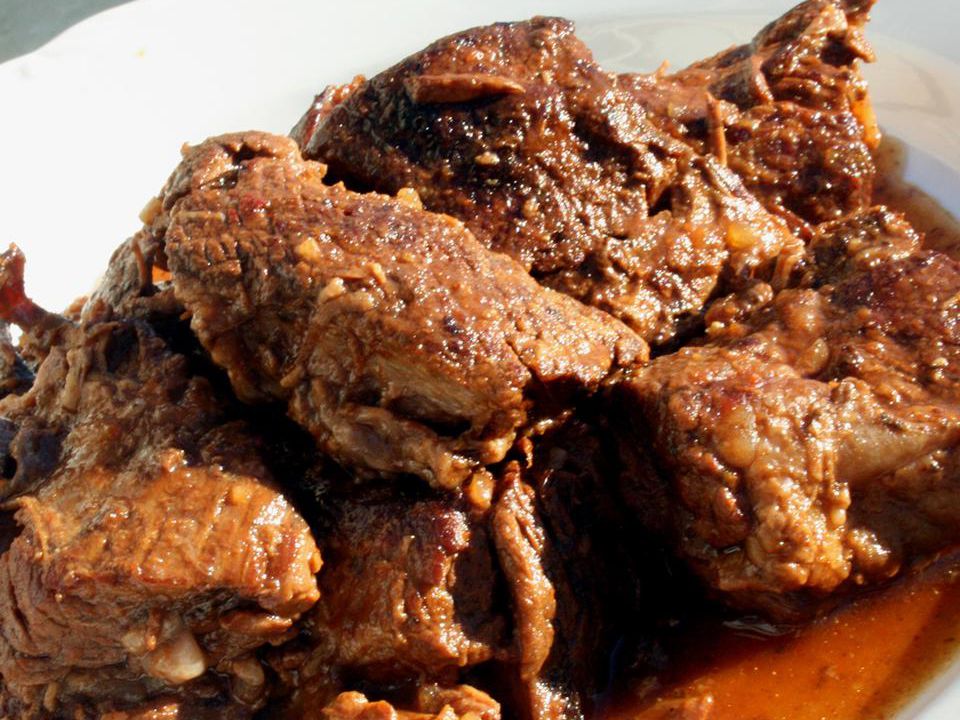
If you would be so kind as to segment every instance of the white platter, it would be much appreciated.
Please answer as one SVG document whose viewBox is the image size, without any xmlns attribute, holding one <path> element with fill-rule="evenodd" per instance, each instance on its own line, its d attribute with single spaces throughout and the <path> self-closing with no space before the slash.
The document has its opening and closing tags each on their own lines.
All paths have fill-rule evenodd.
<svg viewBox="0 0 960 720">
<path fill-rule="evenodd" d="M 331 2 L 327 0 L 139 0 L 85 20 L 34 53 L 0 64 L 0 246 L 14 241 L 26 251 L 28 292 L 43 305 L 58 309 L 91 288 L 115 246 L 139 227 L 138 213 L 177 163 L 181 144 L 231 130 L 258 129 L 285 133 L 325 83 L 346 81 L 357 73 L 371 74 L 442 35 L 477 24 L 553 13 L 573 18 L 600 61 L 613 70 L 652 70 L 666 58 L 676 67 L 747 38 L 794 2 L 790 0 L 442 0 Z M 867 71 L 882 126 L 909 146 L 906 176 L 960 216 L 960 87 L 960 5 L 948 0 L 880 0 L 869 34 L 880 60 Z M 960 661 L 937 678 L 901 717 L 946 720 L 960 718 Z"/>
</svg>

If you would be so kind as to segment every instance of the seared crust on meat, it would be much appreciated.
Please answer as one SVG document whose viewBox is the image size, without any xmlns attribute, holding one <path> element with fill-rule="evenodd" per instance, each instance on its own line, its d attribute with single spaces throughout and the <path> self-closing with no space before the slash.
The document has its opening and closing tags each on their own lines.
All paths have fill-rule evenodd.
<svg viewBox="0 0 960 720">
<path fill-rule="evenodd" d="M 502 460 L 520 432 L 597 388 L 621 367 L 646 359 L 646 345 L 623 325 L 600 312 L 540 286 L 511 259 L 483 248 L 458 220 L 422 211 L 414 201 L 353 192 L 323 183 L 324 166 L 302 159 L 292 141 L 259 133 L 218 137 L 190 150 L 161 197 L 164 210 L 150 231 L 162 237 L 176 296 L 192 316 L 191 325 L 215 362 L 225 368 L 239 397 L 248 402 L 268 400 L 287 402 L 291 417 L 313 433 L 324 450 L 358 471 L 418 475 L 437 487 L 457 488 L 477 467 Z"/>
<path fill-rule="evenodd" d="M 332 90 L 321 95 L 294 132 L 306 156 L 328 163 L 334 176 L 356 186 L 391 193 L 412 186 L 428 209 L 460 218 L 482 243 L 519 261 L 540 282 L 601 309 L 624 321 L 652 344 L 665 344 L 697 321 L 711 295 L 756 276 L 772 277 L 778 262 L 797 253 L 799 245 L 777 218 L 771 217 L 743 187 L 738 178 L 711 157 L 702 157 L 652 124 L 635 98 L 620 88 L 616 77 L 600 69 L 567 20 L 539 17 L 526 22 L 502 23 L 468 30 L 443 39 L 337 98 L 341 101 L 331 107 Z"/>
</svg>

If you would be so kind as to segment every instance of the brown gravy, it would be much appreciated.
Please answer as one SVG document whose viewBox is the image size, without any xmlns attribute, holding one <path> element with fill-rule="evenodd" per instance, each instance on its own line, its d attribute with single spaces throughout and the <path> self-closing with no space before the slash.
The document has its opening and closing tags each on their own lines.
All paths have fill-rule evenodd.
<svg viewBox="0 0 960 720">
<path fill-rule="evenodd" d="M 931 569 L 852 602 L 822 619 L 788 633 L 763 635 L 761 627 L 708 619 L 683 626 L 666 644 L 667 670 L 631 688 L 605 716 L 609 720 L 877 720 L 893 718 L 960 650 L 960 554 Z M 879 177 L 874 200 L 900 211 L 926 236 L 925 244 L 960 259 L 960 222 L 929 195 L 904 180 L 905 146 L 895 139 L 885 138 L 876 153 Z"/>
<path fill-rule="evenodd" d="M 764 637 L 730 625 L 701 626 L 682 633 L 670 654 L 681 661 L 657 679 L 656 685 L 637 689 L 635 697 L 608 716 L 612 720 L 814 720 L 865 720 L 890 718 L 955 654 L 960 643 L 960 570 L 940 568 L 863 598 L 804 628 L 777 637 Z"/>
</svg>

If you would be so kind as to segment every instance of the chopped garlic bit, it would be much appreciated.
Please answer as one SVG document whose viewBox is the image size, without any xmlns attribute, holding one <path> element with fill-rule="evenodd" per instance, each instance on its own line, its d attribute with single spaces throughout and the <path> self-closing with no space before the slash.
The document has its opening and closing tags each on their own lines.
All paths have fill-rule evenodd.
<svg viewBox="0 0 960 720">
<path fill-rule="evenodd" d="M 342 295 L 346 292 L 345 284 L 343 279 L 339 277 L 335 277 L 326 284 L 319 294 L 319 299 L 321 303 L 338 297 Z"/>
<path fill-rule="evenodd" d="M 473 159 L 475 163 L 482 166 L 495 166 L 500 163 L 500 159 L 498 155 L 490 151 L 486 151 L 479 154 Z"/>
<path fill-rule="evenodd" d="M 153 196 L 141 211 L 139 217 L 146 226 L 152 223 L 160 213 L 162 209 L 162 204 L 159 197 Z"/>
<path fill-rule="evenodd" d="M 307 237 L 294 248 L 295 255 L 302 260 L 310 262 L 316 262 L 320 260 L 322 256 L 319 245 L 315 239 L 311 237 Z"/>
<path fill-rule="evenodd" d="M 396 194 L 397 201 L 406 206 L 419 210 L 423 209 L 423 205 L 420 197 L 416 189 L 409 187 L 403 187 Z"/>
<path fill-rule="evenodd" d="M 160 679 L 171 685 L 180 685 L 203 675 L 208 667 L 203 652 L 190 629 L 181 623 L 179 627 L 169 639 L 163 641 L 153 650 L 142 657 L 143 668 L 150 676 Z"/>
<path fill-rule="evenodd" d="M 750 248 L 757 243 L 757 238 L 753 229 L 742 223 L 736 222 L 732 222 L 728 225 L 727 232 L 727 240 L 728 244 L 732 249 L 739 250 Z"/>
</svg>

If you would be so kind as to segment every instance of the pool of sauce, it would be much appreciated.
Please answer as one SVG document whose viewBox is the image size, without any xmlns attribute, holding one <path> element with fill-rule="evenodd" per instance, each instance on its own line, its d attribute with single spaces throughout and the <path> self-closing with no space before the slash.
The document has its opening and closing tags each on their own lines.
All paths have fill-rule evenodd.
<svg viewBox="0 0 960 720">
<path fill-rule="evenodd" d="M 801 627 L 785 630 L 714 616 L 686 622 L 664 642 L 665 669 L 630 686 L 604 714 L 605 720 L 879 720 L 894 718 L 960 651 L 960 553 L 842 606 L 825 617 Z M 960 222 L 929 195 L 904 180 L 905 146 L 895 139 L 885 138 L 875 153 L 879 173 L 874 201 L 902 212 L 925 237 L 925 245 L 960 259 Z"/>
<path fill-rule="evenodd" d="M 875 720 L 894 717 L 919 689 L 955 656 L 960 642 L 960 566 L 955 560 L 853 602 L 822 619 L 801 628 L 766 637 L 755 628 L 734 623 L 693 625 L 673 640 L 668 650 L 674 665 L 655 679 L 638 687 L 606 716 L 611 720 Z"/>
</svg>

